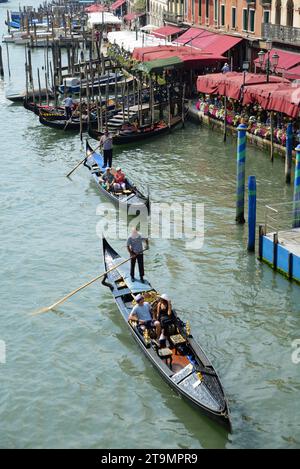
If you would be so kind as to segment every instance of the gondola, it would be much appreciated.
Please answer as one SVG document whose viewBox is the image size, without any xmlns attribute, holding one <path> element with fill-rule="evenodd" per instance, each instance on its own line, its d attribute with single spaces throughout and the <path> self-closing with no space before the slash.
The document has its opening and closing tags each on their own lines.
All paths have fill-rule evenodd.
<svg viewBox="0 0 300 469">
<path fill-rule="evenodd" d="M 57 107 L 44 104 L 40 104 L 29 101 L 25 99 L 23 104 L 25 109 L 35 113 L 38 117 L 41 113 L 45 118 L 54 117 L 58 117 L 58 120 L 61 116 L 65 115 L 65 110 L 63 106 L 59 106 Z"/>
<path fill-rule="evenodd" d="M 141 293 L 154 308 L 160 294 L 148 282 L 142 283 L 136 280 L 132 283 L 128 264 L 127 263 L 107 274 L 102 283 L 109 287 L 120 312 L 134 338 L 144 353 L 168 384 L 177 392 L 198 409 L 209 417 L 217 421 L 231 431 L 231 424 L 228 405 L 221 382 L 213 366 L 200 346 L 191 335 L 189 325 L 182 322 L 174 310 L 172 323 L 169 327 L 170 334 L 169 339 L 175 342 L 173 348 L 166 347 L 162 348 L 153 336 L 153 332 L 144 331 L 133 321 L 128 322 L 129 315 L 135 303 L 134 296 Z M 103 251 L 105 270 L 107 271 L 124 260 L 110 245 L 104 237 L 103 242 Z"/>
<path fill-rule="evenodd" d="M 113 144 L 120 145 L 134 143 L 146 140 L 146 139 L 156 137 L 160 135 L 168 133 L 171 129 L 177 126 L 182 120 L 182 116 L 177 116 L 171 120 L 170 127 L 166 122 L 162 121 L 157 122 L 151 125 L 140 126 L 137 130 L 129 131 L 120 130 L 115 134 L 113 136 Z M 95 129 L 89 129 L 89 135 L 90 137 L 98 140 L 103 134 L 94 128 Z"/>
<path fill-rule="evenodd" d="M 67 131 L 74 131 L 79 132 L 80 130 L 80 119 L 78 118 L 73 118 L 70 120 L 63 120 L 59 119 L 55 120 L 43 118 L 40 114 L 39 119 L 39 120 L 41 124 L 55 129 Z M 97 120 L 98 119 L 94 118 L 90 120 L 90 125 L 87 120 L 83 120 L 82 123 L 82 128 L 83 130 L 87 130 L 89 125 L 91 126 L 97 126 Z"/>
<path fill-rule="evenodd" d="M 129 214 L 136 215 L 137 210 L 143 211 L 146 208 L 148 214 L 150 205 L 149 198 L 142 194 L 127 177 L 126 180 L 126 190 L 118 192 L 112 191 L 107 191 L 101 184 L 99 178 L 103 173 L 104 169 L 103 164 L 103 158 L 101 154 L 95 152 L 87 140 L 86 143 L 86 160 L 84 165 L 89 168 L 92 177 L 97 186 L 98 190 L 120 208 L 127 209 Z"/>
</svg>

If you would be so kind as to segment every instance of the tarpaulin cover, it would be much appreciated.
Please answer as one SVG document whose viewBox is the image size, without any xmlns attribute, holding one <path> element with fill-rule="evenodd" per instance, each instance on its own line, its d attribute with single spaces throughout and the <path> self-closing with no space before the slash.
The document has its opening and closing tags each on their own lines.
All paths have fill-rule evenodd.
<svg viewBox="0 0 300 469">
<path fill-rule="evenodd" d="M 280 72 L 291 69 L 292 68 L 299 64 L 300 64 L 300 54 L 293 53 L 276 49 L 272 49 L 270 52 L 270 60 L 272 63 L 272 57 L 275 53 L 275 52 L 279 55 L 278 65 L 276 69 L 276 70 Z M 256 67 L 261 68 L 260 62 L 258 57 L 254 62 L 255 62 Z M 265 67 L 268 54 L 266 52 L 263 67 Z"/>
</svg>

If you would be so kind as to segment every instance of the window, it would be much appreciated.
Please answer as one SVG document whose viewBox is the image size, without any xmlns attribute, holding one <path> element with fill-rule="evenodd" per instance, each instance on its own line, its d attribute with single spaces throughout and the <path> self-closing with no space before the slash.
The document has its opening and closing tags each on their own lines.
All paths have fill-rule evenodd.
<svg viewBox="0 0 300 469">
<path fill-rule="evenodd" d="M 206 0 L 206 18 L 209 19 L 209 6 L 210 0 Z"/>
<path fill-rule="evenodd" d="M 200 19 L 202 16 L 202 0 L 198 0 L 198 15 Z"/>
<path fill-rule="evenodd" d="M 223 3 L 221 6 L 221 26 L 225 26 L 225 6 Z"/>
<path fill-rule="evenodd" d="M 195 0 L 191 0 L 192 4 L 192 16 L 194 20 L 195 10 Z"/>
<path fill-rule="evenodd" d="M 255 32 L 255 10 L 251 9 L 249 12 L 249 21 L 250 25 L 249 26 L 250 32 Z"/>
<path fill-rule="evenodd" d="M 264 23 L 270 23 L 270 11 L 264 11 L 263 20 Z"/>
<path fill-rule="evenodd" d="M 218 6 L 219 8 L 219 0 L 214 0 L 214 20 L 217 24 L 218 23 L 219 11 L 217 10 L 219 10 Z"/>
<path fill-rule="evenodd" d="M 236 7 L 232 7 L 232 28 L 236 28 Z"/>
<path fill-rule="evenodd" d="M 247 9 L 243 9 L 243 31 L 247 31 L 248 29 L 248 11 Z"/>
</svg>

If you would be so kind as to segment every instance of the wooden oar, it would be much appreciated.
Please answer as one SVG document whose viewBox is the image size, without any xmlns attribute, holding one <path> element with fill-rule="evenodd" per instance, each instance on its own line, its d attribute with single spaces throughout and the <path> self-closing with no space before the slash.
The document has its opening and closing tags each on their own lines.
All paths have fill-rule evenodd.
<svg viewBox="0 0 300 469">
<path fill-rule="evenodd" d="M 29 315 L 34 316 L 45 313 L 50 311 L 67 300 L 68 299 L 75 294 L 93 283 L 98 280 L 102 278 L 114 270 L 131 260 L 131 257 L 130 257 L 105 272 L 100 275 L 97 276 L 88 282 L 74 290 L 64 297 L 51 305 L 47 307 L 41 309 Z M 143 252 L 148 249 L 146 249 L 141 252 Z"/>
<path fill-rule="evenodd" d="M 94 150 L 89 154 L 91 155 L 85 156 L 85 158 L 78 163 L 66 176 L 67 177 L 68 177 L 82 164 L 83 164 L 86 159 L 94 153 L 95 153 L 95 150 Z M 97 146 L 96 151 L 98 148 Z"/>
</svg>

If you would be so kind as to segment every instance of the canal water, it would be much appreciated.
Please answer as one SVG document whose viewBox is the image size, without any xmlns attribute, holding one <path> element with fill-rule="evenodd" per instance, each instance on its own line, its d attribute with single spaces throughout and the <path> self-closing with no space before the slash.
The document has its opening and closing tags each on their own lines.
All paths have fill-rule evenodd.
<svg viewBox="0 0 300 469">
<path fill-rule="evenodd" d="M 0 367 L 1 390 L 0 397 L 0 446 L 12 448 L 68 447 L 111 448 L 243 448 L 270 447 L 295 448 L 300 446 L 299 408 L 300 366 L 292 363 L 292 342 L 300 337 L 299 288 L 257 261 L 256 255 L 248 255 L 246 248 L 247 227 L 235 226 L 235 163 L 236 143 L 230 139 L 224 146 L 221 134 L 189 124 L 168 136 L 129 148 L 115 148 L 115 160 L 142 188 L 148 185 L 153 202 L 192 202 L 205 204 L 205 241 L 202 249 L 193 251 L 186 248 L 182 240 L 153 240 L 146 256 L 147 277 L 159 291 L 168 293 L 185 320 L 190 319 L 193 334 L 204 347 L 220 375 L 229 399 L 234 430 L 231 436 L 217 425 L 199 414 L 169 388 L 140 352 L 119 315 L 108 290 L 96 283 L 75 296 L 54 312 L 37 317 L 28 316 L 30 312 L 47 305 L 103 271 L 100 240 L 95 229 L 101 217 L 95 211 L 104 202 L 91 183 L 86 168 L 81 167 L 69 181 L 65 175 L 83 156 L 79 137 L 40 126 L 35 115 L 6 100 L 5 94 L 24 89 L 24 48 L 10 45 L 11 78 L 0 82 L 0 158 L 1 226 L 0 336 L 2 352 L 6 344 L 6 363 L 2 353 Z M 284 161 L 276 159 L 272 165 L 267 154 L 254 148 L 248 148 L 247 173 L 257 175 L 259 203 L 258 221 L 263 221 L 264 204 L 291 200 L 292 191 L 284 185 Z M 4 20 L 7 6 L 18 9 L 18 1 L 0 6 L 0 31 L 5 32 Z M 33 51 L 34 65 L 42 65 L 44 51 Z M 124 241 L 114 241 L 114 245 L 125 255 Z"/>
</svg>

